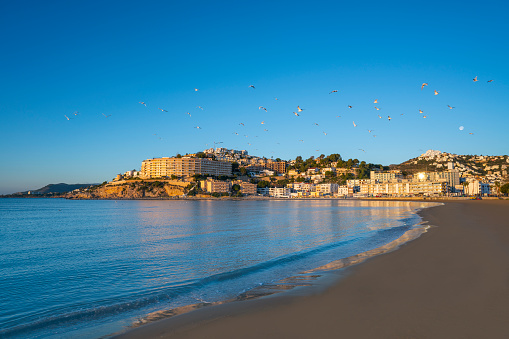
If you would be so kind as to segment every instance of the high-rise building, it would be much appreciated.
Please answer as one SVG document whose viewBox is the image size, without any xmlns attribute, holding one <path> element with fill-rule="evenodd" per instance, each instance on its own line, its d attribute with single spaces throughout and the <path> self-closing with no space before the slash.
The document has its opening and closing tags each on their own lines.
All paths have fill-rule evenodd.
<svg viewBox="0 0 509 339">
<path fill-rule="evenodd" d="M 232 165 L 230 162 L 220 161 L 216 161 L 204 158 L 196 158 L 184 157 L 180 158 L 172 157 L 163 157 L 161 158 L 147 159 L 142 162 L 141 173 L 141 178 L 152 178 L 165 177 L 174 175 L 179 177 L 192 176 L 196 174 L 203 175 L 226 176 L 232 176 Z"/>
</svg>

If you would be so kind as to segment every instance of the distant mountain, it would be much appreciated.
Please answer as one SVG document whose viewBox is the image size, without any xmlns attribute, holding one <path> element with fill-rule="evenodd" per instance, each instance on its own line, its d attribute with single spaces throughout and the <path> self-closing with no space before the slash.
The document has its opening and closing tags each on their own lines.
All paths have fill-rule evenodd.
<svg viewBox="0 0 509 339">
<path fill-rule="evenodd" d="M 71 184 L 59 183 L 57 184 L 50 184 L 43 187 L 39 189 L 31 191 L 34 194 L 61 193 L 65 193 L 70 192 L 76 189 L 97 185 L 98 184 Z"/>
</svg>

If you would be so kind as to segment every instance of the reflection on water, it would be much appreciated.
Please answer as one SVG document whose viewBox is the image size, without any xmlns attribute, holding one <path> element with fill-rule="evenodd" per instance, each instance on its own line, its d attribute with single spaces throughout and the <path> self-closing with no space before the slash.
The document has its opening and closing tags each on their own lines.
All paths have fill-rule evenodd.
<svg viewBox="0 0 509 339">
<path fill-rule="evenodd" d="M 45 337 L 49 334 L 94 337 L 113 332 L 148 313 L 193 304 L 214 303 L 254 293 L 254 287 L 264 286 L 266 290 L 280 280 L 331 262 L 376 248 L 397 238 L 420 220 L 412 212 L 431 204 L 416 202 L 321 200 L 207 201 L 72 201 L 52 199 L 1 199 L 0 211 L 0 265 L 3 275 L 0 279 L 0 290 L 7 291 L 1 301 L 4 307 L 0 311 L 0 336 L 16 332 L 18 336 Z"/>
</svg>

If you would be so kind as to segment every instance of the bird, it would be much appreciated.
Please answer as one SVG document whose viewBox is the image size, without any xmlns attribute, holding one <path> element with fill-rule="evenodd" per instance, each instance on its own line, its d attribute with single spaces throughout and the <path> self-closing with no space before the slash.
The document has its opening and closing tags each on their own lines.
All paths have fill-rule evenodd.
<svg viewBox="0 0 509 339">
<path fill-rule="evenodd" d="M 477 82 L 478 80 L 476 75 L 475 78 L 474 77 L 473 82 Z"/>
<path fill-rule="evenodd" d="M 368 132 L 370 133 L 374 130 L 369 130 L 368 128 Z"/>
<path fill-rule="evenodd" d="M 276 97 L 273 99 L 278 100 L 278 98 Z"/>
<path fill-rule="evenodd" d="M 263 120 L 261 123 L 262 125 L 266 123 L 264 122 Z"/>
<path fill-rule="evenodd" d="M 336 93 L 339 91 L 337 90 L 333 90 L 328 94 Z"/>
<path fill-rule="evenodd" d="M 69 121 L 70 119 L 71 118 L 67 117 L 67 115 L 64 115 L 67 120 Z"/>
<path fill-rule="evenodd" d="M 461 131 L 465 130 L 464 129 L 464 126 L 460 126 L 459 129 Z"/>
<path fill-rule="evenodd" d="M 377 116 L 381 119 L 383 118 L 379 115 Z"/>
<path fill-rule="evenodd" d="M 493 82 L 493 79 L 487 81 L 488 83 Z"/>
<path fill-rule="evenodd" d="M 204 109 L 200 106 L 197 106 L 197 108 L 201 109 L 202 110 Z"/>
<path fill-rule="evenodd" d="M 339 118 L 342 116 L 339 115 L 335 117 Z"/>
<path fill-rule="evenodd" d="M 377 98 L 376 100 L 375 98 L 374 103 L 378 103 Z"/>
<path fill-rule="evenodd" d="M 421 91 L 426 85 L 427 87 L 428 83 L 423 83 L 421 86 Z"/>
<path fill-rule="evenodd" d="M 166 110 L 161 108 L 157 108 L 163 112 L 169 112 Z"/>
<path fill-rule="evenodd" d="M 297 108 L 298 112 L 302 112 L 304 110 L 302 109 L 301 109 L 298 105 Z"/>
<path fill-rule="evenodd" d="M 239 123 L 239 125 L 245 126 L 244 123 Z"/>
<path fill-rule="evenodd" d="M 317 126 L 319 126 L 319 124 L 315 123 L 313 123 Z"/>
<path fill-rule="evenodd" d="M 238 133 L 236 132 L 233 133 L 236 135 L 238 135 Z"/>
<path fill-rule="evenodd" d="M 249 88 L 251 88 L 255 89 L 255 86 L 254 85 L 250 85 Z"/>
<path fill-rule="evenodd" d="M 470 131 L 469 135 L 473 135 L 475 133 L 471 133 Z"/>
<path fill-rule="evenodd" d="M 352 108 L 354 106 L 348 105 L 348 108 Z"/>
<path fill-rule="evenodd" d="M 194 91 L 199 91 L 199 89 L 198 88 L 194 88 Z"/>
<path fill-rule="evenodd" d="M 106 117 L 106 118 L 110 116 L 112 115 L 110 114 L 111 115 L 107 115 L 103 113 L 101 114 Z"/>
<path fill-rule="evenodd" d="M 300 142 L 304 142 L 301 138 L 299 141 Z"/>
<path fill-rule="evenodd" d="M 423 118 L 427 118 L 426 114 L 425 116 L 424 114 Z"/>
<path fill-rule="evenodd" d="M 373 137 L 376 137 L 376 135 L 373 135 Z"/>
<path fill-rule="evenodd" d="M 389 121 L 392 119 L 389 115 L 388 118 Z"/>
<path fill-rule="evenodd" d="M 423 111 L 419 109 L 419 113 L 421 113 L 422 115 Z"/>
<path fill-rule="evenodd" d="M 374 107 L 376 110 L 380 110 L 381 109 L 376 107 L 376 106 Z"/>
<path fill-rule="evenodd" d="M 357 126 L 353 120 L 353 126 L 356 127 L 357 127 Z"/>
<path fill-rule="evenodd" d="M 191 113 L 187 112 L 185 113 L 188 114 L 191 118 Z"/>
<path fill-rule="evenodd" d="M 451 109 L 456 108 L 449 105 L 447 105 L 449 109 Z"/>
<path fill-rule="evenodd" d="M 364 152 L 366 151 L 362 149 L 358 149 L 360 150 Z"/>
<path fill-rule="evenodd" d="M 263 109 L 264 110 L 267 112 L 267 109 L 262 106 L 259 106 L 259 110 Z"/>
<path fill-rule="evenodd" d="M 268 129 L 265 129 L 263 130 L 268 132 Z"/>
<path fill-rule="evenodd" d="M 202 128 L 198 126 L 194 127 L 197 129 L 201 129 Z"/>
<path fill-rule="evenodd" d="M 144 102 L 138 102 L 141 104 L 145 106 L 146 108 L 146 103 Z"/>
<path fill-rule="evenodd" d="M 78 110 L 77 112 L 76 110 L 73 114 L 76 116 L 79 114 Z"/>
<path fill-rule="evenodd" d="M 434 95 L 438 95 L 440 93 L 436 90 L 434 90 Z"/>
<path fill-rule="evenodd" d="M 298 117 L 300 115 L 298 113 L 294 112 L 293 113 L 294 115 Z"/>
<path fill-rule="evenodd" d="M 325 132 L 322 133 L 325 135 L 327 135 L 327 133 Z"/>
</svg>

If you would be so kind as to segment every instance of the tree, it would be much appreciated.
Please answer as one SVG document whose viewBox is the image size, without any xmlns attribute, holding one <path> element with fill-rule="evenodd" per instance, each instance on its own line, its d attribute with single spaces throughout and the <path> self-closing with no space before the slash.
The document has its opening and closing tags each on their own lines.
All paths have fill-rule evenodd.
<svg viewBox="0 0 509 339">
<path fill-rule="evenodd" d="M 242 176 L 243 174 L 243 176 L 247 174 L 247 171 L 245 167 L 240 167 L 239 169 Z"/>
<path fill-rule="evenodd" d="M 177 158 L 182 158 L 182 155 L 181 154 L 177 154 L 176 157 Z"/>
<path fill-rule="evenodd" d="M 508 195 L 509 193 L 509 183 L 505 184 L 500 187 L 500 192 L 506 195 Z"/>
</svg>

